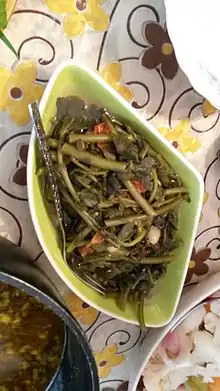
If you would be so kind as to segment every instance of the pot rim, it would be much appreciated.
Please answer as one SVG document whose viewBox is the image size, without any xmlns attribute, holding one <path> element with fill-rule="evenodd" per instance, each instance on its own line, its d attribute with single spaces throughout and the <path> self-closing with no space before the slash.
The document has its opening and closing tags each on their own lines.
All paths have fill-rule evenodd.
<svg viewBox="0 0 220 391">
<path fill-rule="evenodd" d="M 39 289 L 35 287 L 31 284 L 7 272 L 0 269 L 0 281 L 7 284 L 19 289 L 32 296 L 39 300 L 43 304 L 48 307 L 64 322 L 66 330 L 65 335 L 67 336 L 67 329 L 78 338 L 77 339 L 89 364 L 92 384 L 92 391 L 99 391 L 99 381 L 97 369 L 93 355 L 86 336 L 75 318 L 73 318 L 69 311 L 61 305 L 51 297 Z M 60 366 L 59 365 L 54 376 L 57 376 Z M 50 382 L 45 391 L 49 391 L 49 387 L 52 383 Z M 64 348 L 66 342 L 67 338 L 66 339 L 64 335 Z M 60 365 L 63 357 L 63 352 L 62 353 Z M 56 380 L 53 376 L 52 381 Z"/>
</svg>

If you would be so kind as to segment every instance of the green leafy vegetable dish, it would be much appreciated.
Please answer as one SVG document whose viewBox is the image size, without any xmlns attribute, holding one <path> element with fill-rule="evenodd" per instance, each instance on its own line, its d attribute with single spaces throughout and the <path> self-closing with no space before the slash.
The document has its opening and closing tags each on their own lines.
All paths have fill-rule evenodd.
<svg viewBox="0 0 220 391">
<path fill-rule="evenodd" d="M 158 153 L 127 124 L 107 112 L 104 108 L 100 109 L 94 105 L 86 105 L 84 101 L 74 96 L 57 99 L 57 112 L 46 140 L 50 149 L 62 207 L 62 224 L 63 229 L 62 242 L 64 257 L 72 270 L 86 283 L 91 285 L 102 294 L 115 297 L 119 307 L 124 310 L 128 301 L 136 303 L 140 324 L 144 325 L 143 312 L 144 300 L 154 286 L 166 273 L 168 263 L 175 260 L 174 250 L 181 244 L 181 238 L 178 238 L 178 216 L 182 202 L 190 202 L 188 192 L 181 180 L 162 156 Z M 54 197 L 46 168 L 42 165 L 36 174 L 45 176 L 44 193 L 49 205 L 53 205 Z"/>
</svg>

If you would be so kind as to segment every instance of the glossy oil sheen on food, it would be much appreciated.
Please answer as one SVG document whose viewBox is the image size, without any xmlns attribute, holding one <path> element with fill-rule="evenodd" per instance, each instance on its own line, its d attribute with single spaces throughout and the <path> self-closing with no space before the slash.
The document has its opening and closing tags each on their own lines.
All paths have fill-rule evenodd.
<svg viewBox="0 0 220 391">
<path fill-rule="evenodd" d="M 39 143 L 45 164 L 36 171 L 38 176 L 45 175 L 44 197 L 47 201 L 48 213 L 52 203 L 61 205 L 63 216 L 57 213 L 57 221 L 61 228 L 63 256 L 76 275 L 99 292 L 108 297 L 114 296 L 120 309 L 124 312 L 128 303 L 135 303 L 139 317 L 140 325 L 144 327 L 144 302 L 150 291 L 166 273 L 168 264 L 176 259 L 173 251 L 181 245 L 181 239 L 178 235 L 178 226 L 180 207 L 184 201 L 190 202 L 188 191 L 181 179 L 161 155 L 154 150 L 146 140 L 136 133 L 136 129 L 110 113 L 105 109 L 101 109 L 94 105 L 87 105 L 80 97 L 70 96 L 56 99 L 57 110 L 56 117 L 52 122 L 50 131 L 44 139 L 44 147 Z M 50 164 L 45 151 L 50 149 Z M 50 184 L 55 182 L 57 191 Z"/>
<path fill-rule="evenodd" d="M 48 309 L 34 298 L 19 290 L 3 283 L 0 283 L 0 391 L 44 391 L 46 387 L 50 382 L 60 362 L 63 345 L 63 322 L 49 309 Z"/>
</svg>

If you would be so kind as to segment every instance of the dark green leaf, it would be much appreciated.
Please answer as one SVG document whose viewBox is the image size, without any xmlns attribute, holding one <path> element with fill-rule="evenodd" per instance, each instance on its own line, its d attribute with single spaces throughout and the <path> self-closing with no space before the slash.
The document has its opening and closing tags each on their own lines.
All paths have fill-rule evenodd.
<svg viewBox="0 0 220 391">
<path fill-rule="evenodd" d="M 4 30 L 7 26 L 7 21 L 6 4 L 6 0 L 0 0 L 0 30 Z"/>
<path fill-rule="evenodd" d="M 82 189 L 84 190 L 80 191 L 79 196 L 80 200 L 87 206 L 91 208 L 93 208 L 99 201 L 99 200 L 96 194 L 95 194 L 88 189 Z"/>
<path fill-rule="evenodd" d="M 0 40 L 2 40 L 5 44 L 13 53 L 17 58 L 17 53 L 13 46 L 6 36 L 3 32 L 4 31 L 0 31 Z"/>
<path fill-rule="evenodd" d="M 74 117 L 78 117 L 84 114 L 85 112 L 85 102 L 81 99 L 79 97 L 73 96 L 69 96 L 67 97 L 62 97 L 57 99 L 57 104 L 56 102 L 57 108 L 57 118 L 58 120 L 66 116 L 70 117 L 70 118 Z"/>
<path fill-rule="evenodd" d="M 138 149 L 137 145 L 128 138 L 126 134 L 119 133 L 114 135 L 113 134 L 113 139 L 117 152 L 119 156 L 120 160 L 131 160 L 137 162 L 138 162 Z"/>
<path fill-rule="evenodd" d="M 114 173 L 110 172 L 107 176 L 107 194 L 110 196 L 114 195 L 121 187 L 121 184 Z"/>
</svg>

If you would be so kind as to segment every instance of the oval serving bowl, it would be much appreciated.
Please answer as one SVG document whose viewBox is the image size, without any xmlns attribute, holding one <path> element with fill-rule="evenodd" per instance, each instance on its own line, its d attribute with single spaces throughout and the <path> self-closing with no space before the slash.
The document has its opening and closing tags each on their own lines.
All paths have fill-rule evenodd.
<svg viewBox="0 0 220 391">
<path fill-rule="evenodd" d="M 145 320 L 146 326 L 159 327 L 168 323 L 175 313 L 181 293 L 200 215 L 203 198 L 203 181 L 200 175 L 192 165 L 162 137 L 152 125 L 142 119 L 134 109 L 96 73 L 74 60 L 70 60 L 63 63 L 56 69 L 47 86 L 40 104 L 40 109 L 45 129 L 47 133 L 51 125 L 51 120 L 54 116 L 56 111 L 56 101 L 59 96 L 77 95 L 89 103 L 94 103 L 101 107 L 104 107 L 124 121 L 128 122 L 138 133 L 150 143 L 155 150 L 161 154 L 181 177 L 190 194 L 191 203 L 183 206 L 181 210 L 179 234 L 185 243 L 176 253 L 177 260 L 169 265 L 167 274 L 158 284 L 145 303 Z M 125 311 L 120 310 L 113 299 L 105 298 L 79 280 L 64 261 L 56 238 L 56 234 L 42 196 L 42 184 L 35 174 L 38 158 L 34 131 L 31 137 L 28 160 L 28 195 L 31 214 L 37 235 L 47 257 L 56 271 L 69 288 L 85 301 L 95 308 L 104 312 L 109 315 L 133 324 L 138 324 L 137 310 L 134 305 L 128 304 Z"/>
</svg>

